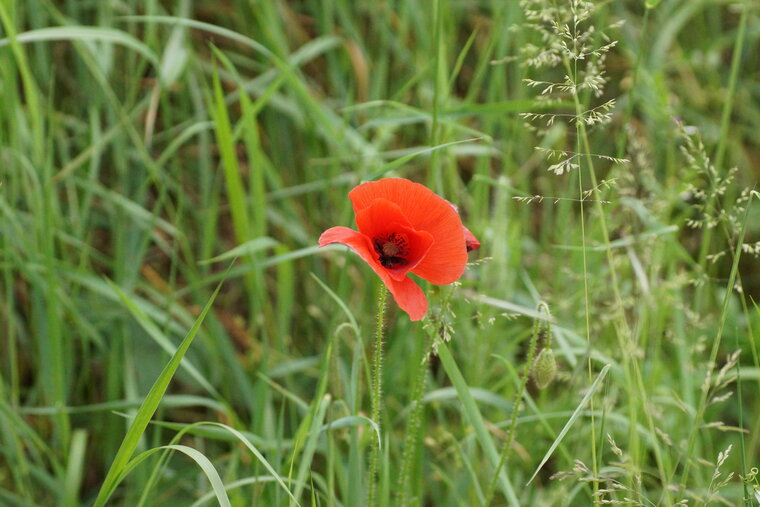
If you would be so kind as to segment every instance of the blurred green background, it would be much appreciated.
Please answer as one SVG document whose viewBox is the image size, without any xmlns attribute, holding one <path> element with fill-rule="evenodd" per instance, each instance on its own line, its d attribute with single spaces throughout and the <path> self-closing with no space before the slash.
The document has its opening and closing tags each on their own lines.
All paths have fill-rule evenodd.
<svg viewBox="0 0 760 507">
<path fill-rule="evenodd" d="M 550 308 L 557 379 L 542 390 L 531 380 L 521 398 L 511 452 L 491 505 L 585 505 L 608 500 L 630 505 L 707 504 L 754 505 L 752 467 L 760 466 L 760 309 L 760 196 L 751 197 L 760 173 L 760 7 L 756 1 L 677 0 L 596 2 L 465 0 L 284 0 L 164 1 L 0 0 L 0 505 L 92 505 L 132 422 L 144 415 L 148 392 L 167 364 L 200 315 L 203 322 L 146 431 L 131 435 L 136 455 L 144 456 L 109 497 L 112 505 L 214 504 L 223 496 L 233 505 L 362 505 L 366 500 L 368 451 L 373 444 L 368 387 L 378 279 L 358 257 L 341 247 L 319 252 L 315 240 L 331 225 L 355 226 L 347 192 L 363 180 L 399 175 L 425 184 L 458 206 L 464 222 L 483 243 L 458 287 L 424 286 L 432 307 L 424 324 L 413 323 L 390 302 L 387 314 L 378 504 L 479 505 L 485 502 L 496 462 L 507 436 L 540 300 Z M 445 340 L 462 378 L 433 356 L 428 367 L 419 368 L 429 342 Z M 424 407 L 417 426 L 409 425 L 415 379 L 426 372 Z M 175 442 L 198 452 L 139 454 L 170 443 Z M 222 426 L 187 426 L 200 421 L 219 422 L 244 433 L 239 437 Z M 201 312 L 223 280 L 207 314 Z M 571 60 L 568 46 L 585 57 Z"/>
</svg>

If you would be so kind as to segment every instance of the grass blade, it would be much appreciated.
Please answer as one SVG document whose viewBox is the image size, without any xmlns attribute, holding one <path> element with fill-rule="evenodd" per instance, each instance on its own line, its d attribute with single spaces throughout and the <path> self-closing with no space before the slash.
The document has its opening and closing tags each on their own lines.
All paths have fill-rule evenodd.
<svg viewBox="0 0 760 507">
<path fill-rule="evenodd" d="M 166 391 L 168 385 L 199 330 L 221 287 L 221 282 L 210 298 L 189 332 L 185 337 L 175 353 L 159 376 L 137 412 L 133 421 L 119 448 L 95 501 L 95 507 L 103 506 L 118 485 L 122 473 L 126 467 L 144 432 Z"/>
<path fill-rule="evenodd" d="M 578 406 L 573 413 L 552 444 L 539 465 L 527 483 L 529 485 L 554 452 L 572 426 L 581 415 L 583 410 L 596 392 L 607 373 L 611 365 L 607 364 L 602 369 L 597 377 L 590 387 Z"/>
<path fill-rule="evenodd" d="M 208 425 L 218 427 L 223 429 L 235 436 L 254 455 L 287 494 L 296 505 L 300 505 L 295 497 L 284 482 L 281 477 L 259 450 L 253 445 L 248 438 L 240 432 L 229 426 L 221 423 L 203 422 L 202 425 Z"/>
<path fill-rule="evenodd" d="M 472 143 L 484 140 L 484 137 L 476 137 L 478 138 L 473 138 L 448 142 L 421 149 L 410 154 L 403 156 L 388 163 L 383 166 L 377 171 L 366 177 L 366 180 L 374 180 L 393 170 L 422 155 L 431 154 L 448 147 L 465 143 Z"/>
<path fill-rule="evenodd" d="M 209 264 L 229 260 L 239 257 L 246 257 L 271 247 L 278 245 L 278 242 L 269 237 L 263 236 L 265 237 L 258 237 L 242 244 L 230 250 L 212 258 L 199 261 L 199 264 Z"/>
<path fill-rule="evenodd" d="M 156 325 L 137 304 L 115 284 L 109 280 L 106 280 L 113 289 L 130 312 L 140 325 L 157 344 L 165 351 L 170 354 L 176 353 L 176 349 L 169 339 Z M 221 399 L 220 394 L 191 362 L 187 361 L 180 364 L 205 390 L 216 398 Z"/>
<path fill-rule="evenodd" d="M 462 403 L 464 415 L 473 427 L 478 440 L 492 466 L 497 468 L 499 461 L 499 453 L 486 428 L 485 423 L 465 380 L 445 343 L 438 343 L 438 355 Z M 520 504 L 515 494 L 514 489 L 505 471 L 501 470 L 499 474 L 499 484 L 511 506 Z"/>
<path fill-rule="evenodd" d="M 64 27 L 50 27 L 37 29 L 18 34 L 14 39 L 20 43 L 59 41 L 65 40 L 72 41 L 90 41 L 94 40 L 119 44 L 134 50 L 143 56 L 159 69 L 160 65 L 157 56 L 144 44 L 137 39 L 126 33 L 117 29 L 80 26 L 68 26 Z M 10 44 L 9 38 L 0 39 L 0 48 Z"/>
<path fill-rule="evenodd" d="M 63 505 L 67 507 L 79 505 L 78 500 L 82 483 L 87 441 L 87 432 L 82 429 L 76 429 L 72 435 L 72 442 L 70 446 L 70 451 L 67 464 L 64 484 L 63 501 Z"/>
<path fill-rule="evenodd" d="M 151 449 L 140 454 L 130 461 L 118 478 L 119 482 L 141 463 L 154 454 L 160 451 L 179 451 L 191 458 L 199 465 L 211 484 L 213 494 L 216 496 L 220 506 L 225 507 L 231 507 L 230 501 L 226 493 L 226 489 L 217 471 L 209 459 L 199 451 L 189 446 L 178 444 L 170 444 Z"/>
</svg>

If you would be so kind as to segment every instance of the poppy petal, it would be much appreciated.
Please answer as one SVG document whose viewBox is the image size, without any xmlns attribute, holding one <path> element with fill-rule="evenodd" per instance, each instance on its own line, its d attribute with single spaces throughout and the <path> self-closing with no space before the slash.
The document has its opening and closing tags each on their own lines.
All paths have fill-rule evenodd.
<svg viewBox="0 0 760 507">
<path fill-rule="evenodd" d="M 463 229 L 466 247 L 466 251 L 469 252 L 478 249 L 481 245 L 479 241 L 471 232 L 470 230 L 463 226 Z"/>
<path fill-rule="evenodd" d="M 425 186 L 402 178 L 386 178 L 381 180 L 363 183 L 348 193 L 356 214 L 368 207 L 377 199 L 383 199 L 396 203 L 414 230 L 429 232 L 433 236 L 434 242 L 427 254 L 411 272 L 435 284 L 441 285 L 455 282 L 463 274 L 467 261 L 467 254 L 462 223 L 457 213 L 446 200 L 438 196 Z"/>
<path fill-rule="evenodd" d="M 463 231 L 465 239 L 466 249 L 467 252 L 477 249 L 481 246 L 479 241 L 475 237 L 467 227 L 463 226 Z M 458 214 L 458 207 L 454 204 L 449 201 L 445 201 L 455 210 Z"/>
<path fill-rule="evenodd" d="M 433 235 L 425 231 L 418 231 L 412 228 L 398 205 L 385 199 L 376 199 L 371 205 L 359 211 L 356 216 L 356 220 L 359 231 L 371 239 L 379 262 L 389 273 L 391 277 L 398 281 L 402 281 L 407 272 L 417 267 L 423 260 L 434 243 Z M 384 243 L 392 248 L 385 256 L 379 249 Z"/>
<path fill-rule="evenodd" d="M 329 229 L 322 233 L 319 239 L 318 243 L 320 247 L 335 243 L 340 243 L 349 247 L 353 250 L 366 262 L 374 268 L 374 264 L 378 264 L 377 257 L 371 242 L 368 237 L 347 227 L 337 226 Z"/>
<path fill-rule="evenodd" d="M 425 294 L 421 289 L 413 280 L 406 276 L 400 281 L 387 277 L 387 279 L 381 275 L 382 280 L 393 296 L 395 301 L 401 309 L 408 313 L 411 321 L 420 321 L 425 315 L 428 308 L 428 303 Z"/>
<path fill-rule="evenodd" d="M 427 311 L 428 303 L 424 294 L 418 285 L 407 276 L 403 276 L 401 280 L 395 280 L 386 268 L 381 265 L 377 259 L 377 255 L 372 246 L 371 240 L 365 235 L 346 227 L 339 226 L 330 228 L 319 237 L 319 247 L 335 243 L 341 243 L 351 248 L 374 270 L 391 293 L 394 299 L 400 308 L 408 313 L 412 321 L 417 321 L 422 319 Z"/>
<path fill-rule="evenodd" d="M 387 227 L 390 222 L 395 222 L 406 227 L 412 227 L 408 219 L 399 205 L 387 199 L 381 198 L 373 200 L 369 205 L 360 210 L 356 211 L 356 221 L 358 230 L 366 235 L 371 237 L 377 234 L 387 232 Z"/>
</svg>

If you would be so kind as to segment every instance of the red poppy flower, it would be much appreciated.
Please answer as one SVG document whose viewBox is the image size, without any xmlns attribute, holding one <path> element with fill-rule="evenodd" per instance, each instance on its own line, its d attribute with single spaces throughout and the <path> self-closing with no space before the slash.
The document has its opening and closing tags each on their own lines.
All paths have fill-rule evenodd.
<svg viewBox="0 0 760 507">
<path fill-rule="evenodd" d="M 467 262 L 467 252 L 480 246 L 478 240 L 463 226 L 455 206 L 435 194 L 423 185 L 399 178 L 388 178 L 377 181 L 363 183 L 349 192 L 355 214 L 358 232 L 346 227 L 331 227 L 318 238 L 320 247 L 335 243 L 341 243 L 350 247 L 378 274 L 400 307 L 415 321 L 422 319 L 427 310 L 427 299 L 417 284 L 406 275 L 410 272 L 437 285 L 449 284 L 457 280 L 463 273 Z"/>
</svg>

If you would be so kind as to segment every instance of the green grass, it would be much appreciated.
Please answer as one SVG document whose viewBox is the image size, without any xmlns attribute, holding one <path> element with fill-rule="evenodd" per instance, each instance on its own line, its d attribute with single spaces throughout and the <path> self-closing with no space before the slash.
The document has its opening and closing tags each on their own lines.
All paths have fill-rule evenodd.
<svg viewBox="0 0 760 507">
<path fill-rule="evenodd" d="M 589 48 L 617 41 L 601 63 L 595 55 L 575 61 L 565 55 L 549 67 L 525 65 L 529 44 L 546 49 L 519 2 L 418 0 L 176 1 L 1 0 L 0 15 L 0 505 L 364 505 L 371 488 L 374 505 L 514 505 L 592 505 L 595 499 L 631 505 L 756 505 L 754 467 L 760 467 L 760 195 L 756 190 L 760 157 L 760 11 L 754 1 L 597 1 L 590 18 L 569 29 L 570 38 L 593 25 Z M 382 334 L 376 329 L 378 278 L 358 257 L 342 247 L 316 248 L 317 237 L 331 225 L 355 226 L 347 192 L 361 181 L 396 175 L 424 183 L 459 207 L 464 223 L 482 242 L 460 283 L 448 288 L 422 283 L 431 305 L 425 321 L 413 324 L 389 297 Z M 607 79 L 598 97 L 591 88 L 571 90 L 548 104 L 526 79 L 543 82 L 581 81 L 591 61 L 600 63 Z M 543 390 L 524 374 L 545 343 L 552 343 L 557 377 Z M 614 97 L 609 122 L 601 126 L 572 121 Z M 559 175 L 547 169 L 577 152 L 572 168 Z M 382 364 L 373 365 L 376 338 L 383 340 Z M 544 9 L 574 5 L 547 0 Z"/>
</svg>

